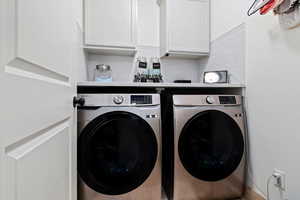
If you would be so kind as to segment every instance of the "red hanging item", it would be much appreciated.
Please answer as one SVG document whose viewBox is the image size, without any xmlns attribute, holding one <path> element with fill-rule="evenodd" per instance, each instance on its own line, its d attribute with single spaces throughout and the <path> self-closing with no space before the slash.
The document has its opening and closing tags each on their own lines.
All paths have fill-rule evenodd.
<svg viewBox="0 0 300 200">
<path fill-rule="evenodd" d="M 262 15 L 266 14 L 271 10 L 277 7 L 282 4 L 284 0 L 272 0 L 265 5 L 265 6 L 260 9 L 260 14 Z"/>
<path fill-rule="evenodd" d="M 275 4 L 275 0 L 271 0 L 271 1 L 260 9 L 260 14 L 262 15 L 266 14 L 272 9 Z"/>
</svg>

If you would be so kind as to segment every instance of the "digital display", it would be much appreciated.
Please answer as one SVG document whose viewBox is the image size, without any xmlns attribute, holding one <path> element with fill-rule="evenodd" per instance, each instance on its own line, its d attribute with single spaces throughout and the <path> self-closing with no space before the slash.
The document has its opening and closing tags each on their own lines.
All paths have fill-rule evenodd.
<svg viewBox="0 0 300 200">
<path fill-rule="evenodd" d="M 219 98 L 220 104 L 236 104 L 236 100 L 235 96 L 220 96 Z"/>
<path fill-rule="evenodd" d="M 131 98 L 131 104 L 152 104 L 152 96 L 150 95 L 132 95 Z"/>
</svg>

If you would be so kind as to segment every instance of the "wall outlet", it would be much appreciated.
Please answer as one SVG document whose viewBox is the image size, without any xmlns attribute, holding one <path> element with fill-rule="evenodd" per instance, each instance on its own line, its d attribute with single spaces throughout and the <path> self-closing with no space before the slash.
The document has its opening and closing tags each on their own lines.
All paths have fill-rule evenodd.
<svg viewBox="0 0 300 200">
<path fill-rule="evenodd" d="M 274 185 L 280 189 L 280 190 L 285 191 L 286 191 L 287 187 L 286 182 L 286 173 L 280 170 L 276 169 L 275 170 L 274 168 L 273 175 L 275 179 L 276 180 Z"/>
</svg>

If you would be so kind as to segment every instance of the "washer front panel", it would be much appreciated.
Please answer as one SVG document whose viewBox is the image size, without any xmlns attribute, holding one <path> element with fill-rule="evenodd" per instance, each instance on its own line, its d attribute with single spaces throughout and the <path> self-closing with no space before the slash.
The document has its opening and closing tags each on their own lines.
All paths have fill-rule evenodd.
<svg viewBox="0 0 300 200">
<path fill-rule="evenodd" d="M 138 116 L 128 112 L 115 111 L 107 113 L 96 118 L 85 127 L 80 135 L 78 142 L 78 161 L 79 175 L 90 188 L 102 194 L 111 195 L 119 195 L 127 193 L 135 189 L 145 182 L 150 175 L 157 161 L 159 145 L 154 132 L 150 125 L 144 120 Z"/>
</svg>

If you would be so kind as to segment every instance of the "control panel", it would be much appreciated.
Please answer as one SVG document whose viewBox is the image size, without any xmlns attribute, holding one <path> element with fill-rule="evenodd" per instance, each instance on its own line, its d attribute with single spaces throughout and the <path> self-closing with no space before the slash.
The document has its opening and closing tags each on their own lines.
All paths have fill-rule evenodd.
<svg viewBox="0 0 300 200">
<path fill-rule="evenodd" d="M 226 104 L 236 104 L 237 103 L 236 100 L 235 96 L 219 96 L 219 100 L 220 104 L 223 104 L 221 105 Z"/>
<path fill-rule="evenodd" d="M 131 95 L 131 104 L 143 105 L 144 104 L 152 104 L 152 95 Z"/>
<path fill-rule="evenodd" d="M 78 96 L 74 98 L 74 106 L 78 105 L 82 107 L 110 107 L 108 106 L 132 107 L 136 106 L 138 107 L 151 105 L 152 106 L 160 105 L 160 95 L 158 94 L 152 94 L 148 93 L 144 94 L 127 94 L 121 93 L 119 94 L 78 94 Z"/>
<path fill-rule="evenodd" d="M 174 95 L 173 98 L 173 104 L 176 106 L 224 106 L 233 106 L 242 105 L 242 96 L 240 95 L 218 95 L 210 94 L 208 95 Z"/>
</svg>

